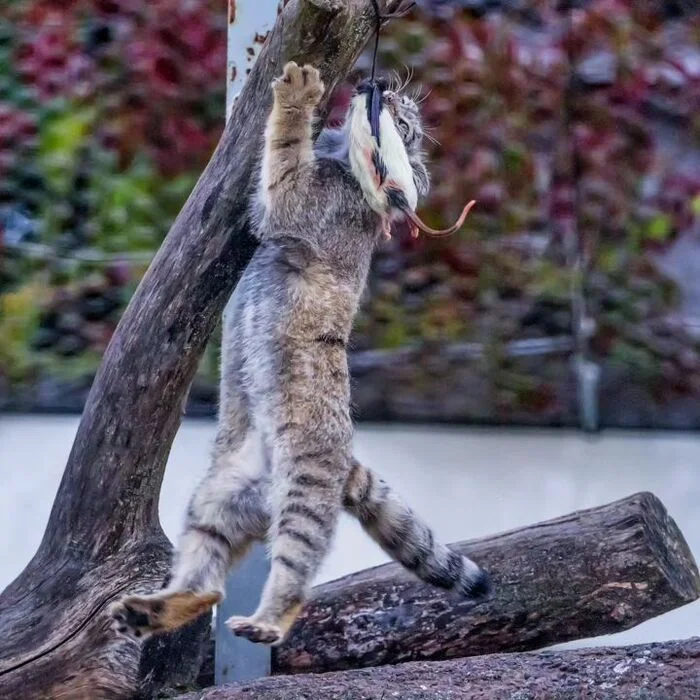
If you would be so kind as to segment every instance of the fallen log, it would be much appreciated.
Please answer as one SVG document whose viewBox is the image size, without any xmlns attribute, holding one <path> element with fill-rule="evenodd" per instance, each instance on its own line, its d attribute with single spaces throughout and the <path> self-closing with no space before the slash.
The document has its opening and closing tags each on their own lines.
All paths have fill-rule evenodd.
<svg viewBox="0 0 700 700">
<path fill-rule="evenodd" d="M 453 661 L 408 663 L 396 666 L 323 674 L 274 677 L 242 685 L 223 686 L 185 695 L 180 700 L 351 700 L 489 700 L 690 700 L 700 698 L 700 637 L 688 640 L 626 647 L 606 647 L 566 651 L 491 655 Z"/>
<path fill-rule="evenodd" d="M 125 591 L 146 591 L 160 586 L 168 570 L 171 546 L 158 523 L 159 493 L 166 461 L 181 419 L 183 404 L 207 341 L 230 294 L 257 245 L 248 227 L 248 199 L 271 99 L 270 83 L 287 60 L 318 65 L 329 92 L 352 66 L 376 25 L 376 13 L 371 0 L 290 0 L 283 8 L 236 102 L 219 145 L 133 297 L 109 345 L 91 389 L 41 545 L 28 566 L 0 596 L 0 697 L 6 700 L 52 697 L 93 700 L 152 696 L 162 684 L 196 675 L 199 645 L 206 630 L 206 619 L 179 634 L 139 644 L 113 636 L 106 610 Z M 381 11 L 396 11 L 400 0 L 378 0 Z"/>
<path fill-rule="evenodd" d="M 658 498 L 649 493 L 638 493 L 619 501 L 498 535 L 453 545 L 488 569 L 494 582 L 494 596 L 480 605 L 423 584 L 393 563 L 360 572 L 318 587 L 286 643 L 273 653 L 273 673 L 323 672 L 412 661 L 445 659 L 507 651 L 533 650 L 561 642 L 617 632 L 697 599 L 700 595 L 700 576 L 684 537 Z"/>
</svg>

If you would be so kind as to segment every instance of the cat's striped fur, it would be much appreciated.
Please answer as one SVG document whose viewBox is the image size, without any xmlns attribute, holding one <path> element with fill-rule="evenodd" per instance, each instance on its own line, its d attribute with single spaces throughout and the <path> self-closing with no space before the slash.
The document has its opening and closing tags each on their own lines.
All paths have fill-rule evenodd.
<svg viewBox="0 0 700 700">
<path fill-rule="evenodd" d="M 221 398 L 218 433 L 211 468 L 191 499 L 170 582 L 164 590 L 145 596 L 127 596 L 112 609 L 118 629 L 140 636 L 174 629 L 198 616 L 223 597 L 226 572 L 254 540 L 268 539 L 273 564 L 257 610 L 250 618 L 232 618 L 227 622 L 233 632 L 257 642 L 278 643 L 285 637 L 307 596 L 310 586 L 328 550 L 343 506 L 388 554 L 428 583 L 476 598 L 488 591 L 488 578 L 476 564 L 436 543 L 432 532 L 384 482 L 352 458 L 351 443 L 350 393 L 346 346 L 373 252 L 381 236 L 381 221 L 367 203 L 347 161 L 347 136 L 342 130 L 323 132 L 315 149 L 312 143 L 312 117 L 324 90 L 317 70 L 290 63 L 273 86 L 274 103 L 266 130 L 256 214 L 261 243 L 224 313 Z M 413 102 L 403 111 L 396 99 L 397 112 L 418 191 L 424 194 L 428 183 L 420 152 L 420 121 Z"/>
</svg>

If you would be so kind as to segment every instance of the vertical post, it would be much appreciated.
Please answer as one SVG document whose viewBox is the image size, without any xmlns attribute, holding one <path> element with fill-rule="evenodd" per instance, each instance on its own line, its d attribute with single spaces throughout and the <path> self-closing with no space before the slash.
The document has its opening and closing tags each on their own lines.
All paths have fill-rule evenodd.
<svg viewBox="0 0 700 700">
<path fill-rule="evenodd" d="M 226 119 L 230 116 L 232 107 L 270 31 L 285 0 L 259 0 L 239 3 L 235 0 L 228 0 L 228 44 L 227 67 Z"/>
<path fill-rule="evenodd" d="M 271 653 L 269 647 L 252 643 L 247 640 L 234 636 L 224 623 L 231 615 L 250 615 L 255 609 L 271 566 L 264 545 L 256 544 L 245 558 L 230 572 L 226 585 L 226 597 L 216 610 L 215 663 L 215 684 L 220 685 L 225 683 L 247 681 L 269 675 L 271 668 Z M 230 117 L 234 102 L 278 14 L 278 0 L 262 0 L 240 4 L 235 0 L 228 0 L 228 52 L 227 59 L 226 120 Z"/>
<path fill-rule="evenodd" d="M 216 616 L 215 660 L 215 685 L 222 685 L 226 683 L 248 681 L 270 675 L 271 667 L 271 652 L 268 646 L 254 644 L 247 640 L 236 636 L 226 627 L 225 622 L 231 615 L 249 615 L 256 609 L 270 566 L 265 546 L 257 543 L 245 558 L 232 571 L 227 579 L 225 600 L 217 607 Z"/>
<path fill-rule="evenodd" d="M 575 365 L 579 403 L 580 425 L 585 432 L 593 433 L 598 431 L 600 427 L 599 412 L 599 390 L 601 370 L 600 366 L 594 362 L 578 356 L 575 361 Z"/>
</svg>

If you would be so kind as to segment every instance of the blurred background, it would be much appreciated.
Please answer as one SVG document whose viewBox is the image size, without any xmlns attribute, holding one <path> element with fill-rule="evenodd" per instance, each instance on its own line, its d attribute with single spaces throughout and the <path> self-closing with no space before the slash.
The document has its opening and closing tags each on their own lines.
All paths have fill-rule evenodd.
<svg viewBox="0 0 700 700">
<path fill-rule="evenodd" d="M 479 201 L 460 234 L 439 242 L 398 236 L 379 252 L 353 340 L 358 418 L 577 426 L 586 419 L 587 402 L 598 406 L 601 426 L 695 428 L 700 426 L 700 18 L 693 2 L 593 0 L 567 6 L 551 1 L 424 0 L 408 19 L 393 23 L 382 35 L 380 63 L 419 90 L 433 142 L 427 142 L 434 185 L 423 215 L 435 225 L 454 220 L 466 198 Z M 0 406 L 12 410 L 79 411 L 100 358 L 125 304 L 212 152 L 224 122 L 227 9 L 224 1 L 25 0 L 6 4 L 0 38 Z M 191 395 L 191 414 L 215 413 L 218 347 L 212 342 Z M 330 120 L 341 118 L 350 93 L 347 85 L 336 92 Z"/>
<path fill-rule="evenodd" d="M 418 89 L 431 139 L 426 145 L 434 184 L 422 217 L 434 225 L 451 223 L 467 199 L 479 200 L 462 231 L 447 240 L 414 240 L 400 232 L 378 252 L 353 340 L 351 360 L 361 456 L 404 489 L 446 540 L 464 539 L 600 503 L 650 488 L 665 501 L 696 553 L 700 553 L 700 448 L 695 431 L 700 425 L 700 17 L 696 0 L 422 0 L 409 16 L 383 30 L 379 62 Z M 224 123 L 227 27 L 226 0 L 0 0 L 0 412 L 0 469 L 9 480 L 0 498 L 0 587 L 19 572 L 38 544 L 92 378 L 121 313 L 218 141 Z M 168 534 L 174 536 L 190 489 L 205 466 L 214 423 L 189 420 L 178 436 L 166 477 L 160 512 Z M 383 555 L 344 522 L 340 547 L 324 570 L 325 579 L 384 560 Z M 213 337 L 190 394 L 189 417 L 215 415 L 219 340 Z M 700 627 L 698 604 L 652 623 L 639 639 L 688 636 Z M 343 117 L 355 75 L 332 96 L 331 123 Z M 581 430 L 628 428 L 593 439 Z"/>
</svg>

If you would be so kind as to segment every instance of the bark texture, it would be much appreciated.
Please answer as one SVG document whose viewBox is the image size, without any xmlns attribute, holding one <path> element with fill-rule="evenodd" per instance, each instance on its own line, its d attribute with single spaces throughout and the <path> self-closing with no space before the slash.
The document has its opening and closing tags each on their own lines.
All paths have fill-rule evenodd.
<svg viewBox="0 0 700 700">
<path fill-rule="evenodd" d="M 351 67 L 375 26 L 371 0 L 292 0 L 285 6 L 233 109 L 233 113 L 213 157 L 177 219 L 122 318 L 95 379 L 41 545 L 26 569 L 0 596 L 0 696 L 5 700 L 20 698 L 123 698 L 154 693 L 168 667 L 176 675 L 194 675 L 199 640 L 205 632 L 206 623 L 143 647 L 110 634 L 106 612 L 107 605 L 125 591 L 147 590 L 162 583 L 167 571 L 170 548 L 158 521 L 159 492 L 167 457 L 181 419 L 182 408 L 199 359 L 225 303 L 257 245 L 247 226 L 248 196 L 271 98 L 270 83 L 287 60 L 317 65 L 329 90 Z M 154 663 L 153 648 L 159 648 L 163 658 L 182 661 L 174 664 Z M 380 0 L 380 8 L 396 10 L 397 0 Z"/>
<path fill-rule="evenodd" d="M 422 660 L 437 660 L 499 652 L 532 650 L 561 642 L 620 631 L 699 598 L 700 590 L 698 570 L 686 541 L 659 499 L 648 493 L 639 493 L 619 501 L 498 535 L 453 545 L 490 571 L 495 591 L 491 599 L 478 605 L 424 584 L 394 564 L 370 569 L 318 587 L 285 645 L 274 651 L 274 673 L 322 672 Z"/>
<path fill-rule="evenodd" d="M 689 640 L 620 648 L 608 647 L 570 651 L 490 655 L 455 661 L 407 663 L 397 666 L 315 675 L 288 676 L 266 679 L 245 685 L 214 688 L 183 696 L 182 700 L 327 700 L 478 700 L 690 700 L 700 697 L 700 637 Z"/>
</svg>

